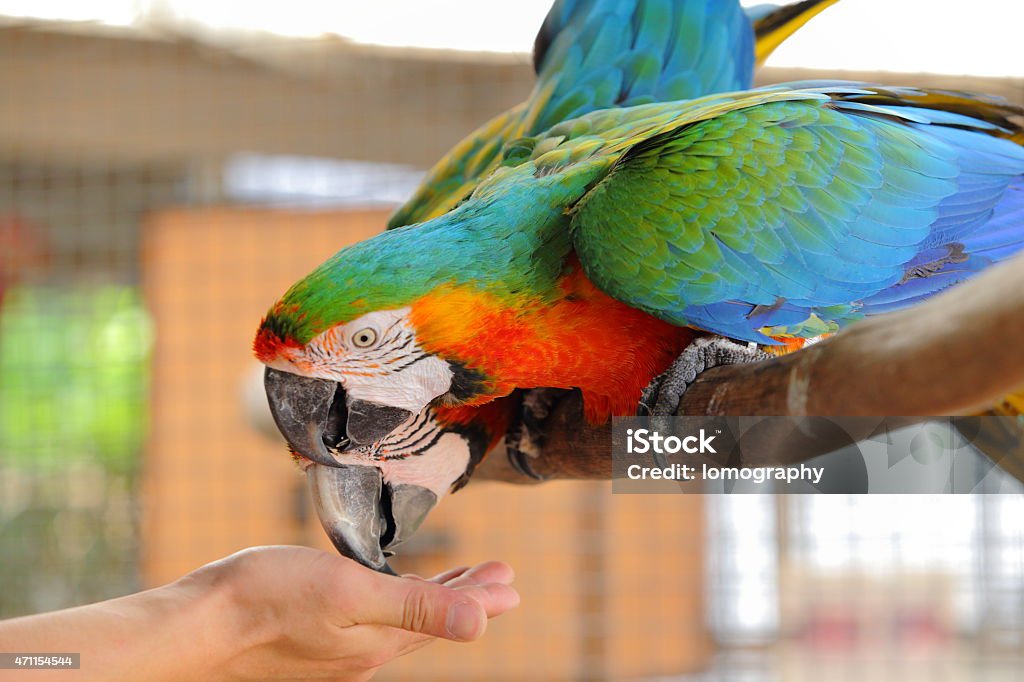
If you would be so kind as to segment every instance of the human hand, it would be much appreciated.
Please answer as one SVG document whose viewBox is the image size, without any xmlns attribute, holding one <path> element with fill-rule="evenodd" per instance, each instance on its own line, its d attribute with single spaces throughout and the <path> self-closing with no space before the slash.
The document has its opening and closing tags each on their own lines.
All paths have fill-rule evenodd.
<svg viewBox="0 0 1024 682">
<path fill-rule="evenodd" d="M 246 550 L 204 567 L 174 584 L 184 589 L 224 593 L 230 636 L 237 639 L 234 655 L 221 666 L 228 679 L 292 679 L 367 680 L 386 662 L 417 649 L 438 638 L 469 642 L 482 636 L 487 620 L 517 606 L 520 596 L 509 585 L 514 576 L 511 567 L 498 561 L 450 571 L 428 580 L 410 576 L 398 577 L 377 573 L 343 557 L 304 547 L 264 547 Z"/>
</svg>

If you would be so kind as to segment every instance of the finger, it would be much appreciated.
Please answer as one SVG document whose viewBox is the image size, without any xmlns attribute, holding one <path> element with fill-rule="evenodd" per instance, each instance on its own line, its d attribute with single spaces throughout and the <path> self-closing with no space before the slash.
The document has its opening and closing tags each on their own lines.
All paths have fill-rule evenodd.
<svg viewBox="0 0 1024 682">
<path fill-rule="evenodd" d="M 426 580 L 440 584 L 442 584 L 461 575 L 471 568 L 467 566 L 460 566 L 455 568 L 449 569 L 430 578 L 425 578 L 413 573 L 409 573 L 401 574 L 401 577 L 422 580 Z"/>
<path fill-rule="evenodd" d="M 345 612 L 355 623 L 387 625 L 409 631 L 459 641 L 471 641 L 481 636 L 486 628 L 487 610 L 496 608 L 489 602 L 493 599 L 484 589 L 478 592 L 483 602 L 477 600 L 477 594 L 468 594 L 432 582 L 388 576 L 366 570 L 357 572 L 349 577 Z M 497 607 L 505 604 L 499 595 Z"/>
<path fill-rule="evenodd" d="M 419 649 L 436 640 L 434 636 L 382 625 L 367 625 L 354 625 L 347 629 L 347 644 L 359 648 L 371 649 L 380 652 L 386 651 L 388 659 L 395 658 Z M 518 594 L 511 588 L 503 584 L 485 584 L 462 588 L 457 591 L 475 600 L 487 602 L 487 617 L 495 617 L 518 604 L 519 600 Z"/>
<path fill-rule="evenodd" d="M 379 651 L 389 651 L 389 658 L 398 657 L 419 649 L 436 640 L 435 636 L 382 625 L 358 625 L 348 630 L 351 643 L 373 648 Z M 519 604 L 519 594 L 509 586 L 498 583 L 469 586 L 456 590 L 479 602 L 488 604 L 485 608 L 488 618 L 496 617 Z"/>
<path fill-rule="evenodd" d="M 444 584 L 462 575 L 468 571 L 473 570 L 467 566 L 461 566 L 443 572 L 429 579 L 429 581 L 440 584 Z"/>
<path fill-rule="evenodd" d="M 356 656 L 363 652 L 375 662 L 386 663 L 438 640 L 438 638 L 380 625 L 356 625 L 345 628 L 334 641 L 338 651 L 349 652 Z"/>
<path fill-rule="evenodd" d="M 457 589 L 458 592 L 474 600 L 483 606 L 488 618 L 496 617 L 518 606 L 520 602 L 520 597 L 517 591 L 509 586 L 499 583 L 489 583 L 491 584 L 465 586 Z M 358 629 L 370 627 L 376 630 L 399 634 L 409 639 L 418 638 L 426 640 L 433 639 L 434 636 L 413 632 L 394 626 L 387 626 L 383 624 L 362 624 Z"/>
<path fill-rule="evenodd" d="M 494 583 L 510 584 L 514 579 L 515 575 L 513 570 L 507 563 L 495 561 L 488 561 L 467 570 L 460 575 L 447 580 L 444 584 L 453 587 L 475 584 Z"/>
<path fill-rule="evenodd" d="M 503 583 L 488 583 L 480 585 L 472 585 L 455 588 L 460 592 L 470 596 L 483 606 L 488 618 L 494 618 L 518 606 L 520 602 L 520 596 L 516 590 L 510 586 Z"/>
<path fill-rule="evenodd" d="M 436 641 L 436 638 L 425 636 L 419 636 L 419 638 L 408 643 L 400 648 L 399 651 L 398 656 L 404 656 L 420 649 Z"/>
</svg>

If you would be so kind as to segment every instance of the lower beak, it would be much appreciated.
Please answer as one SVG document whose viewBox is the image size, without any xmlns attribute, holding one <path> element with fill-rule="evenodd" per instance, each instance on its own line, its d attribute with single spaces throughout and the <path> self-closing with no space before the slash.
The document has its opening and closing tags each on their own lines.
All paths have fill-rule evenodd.
<svg viewBox="0 0 1024 682">
<path fill-rule="evenodd" d="M 337 382 L 309 378 L 268 368 L 265 373 L 265 387 L 272 414 L 280 431 L 294 452 L 314 463 L 306 471 L 317 513 L 325 530 L 340 553 L 376 570 L 391 572 L 385 560 L 391 549 L 410 537 L 437 502 L 437 496 L 426 488 L 409 484 L 388 485 L 383 482 L 380 470 L 370 465 L 344 464 L 333 452 L 346 452 L 378 442 L 413 415 L 407 410 L 356 399 L 350 399 Z"/>
<path fill-rule="evenodd" d="M 413 534 L 437 502 L 437 496 L 431 491 L 416 485 L 404 484 L 393 486 L 383 483 L 380 470 L 370 465 L 326 466 L 314 464 L 307 469 L 307 479 L 310 486 L 316 511 L 323 527 L 339 553 L 375 570 L 394 574 L 385 559 L 393 554 L 392 549 L 406 540 Z"/>
<path fill-rule="evenodd" d="M 356 465 L 327 467 L 315 463 L 307 469 L 307 479 L 312 493 L 314 504 L 322 525 L 339 553 L 375 570 L 390 573 L 380 541 L 386 532 L 386 520 L 382 515 L 381 501 L 382 481 L 380 472 L 376 467 Z"/>
</svg>

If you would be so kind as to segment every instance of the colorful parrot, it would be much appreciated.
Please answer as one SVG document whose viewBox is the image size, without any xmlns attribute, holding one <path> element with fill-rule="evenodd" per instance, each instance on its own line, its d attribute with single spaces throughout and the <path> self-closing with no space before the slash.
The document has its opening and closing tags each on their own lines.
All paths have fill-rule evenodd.
<svg viewBox="0 0 1024 682">
<path fill-rule="evenodd" d="M 255 342 L 257 356 L 277 373 L 267 392 L 272 400 L 293 405 L 296 392 L 312 403 L 302 412 L 292 411 L 305 430 L 284 429 L 297 451 L 318 462 L 337 448 L 341 463 L 388 469 L 361 450 L 422 414 L 427 405 L 478 406 L 526 387 L 578 387 L 591 422 L 634 412 L 643 390 L 681 355 L 697 330 L 767 345 L 777 337 L 814 337 L 864 317 L 903 308 L 957 283 L 1024 248 L 1024 110 L 993 100 L 952 93 L 849 83 L 783 85 L 699 99 L 598 111 L 506 145 L 501 164 L 457 208 L 430 221 L 388 232 L 343 250 L 291 288 L 265 317 Z"/>
<path fill-rule="evenodd" d="M 527 102 L 494 119 L 458 145 L 430 171 L 420 190 L 389 222 L 391 228 L 441 215 L 454 206 L 500 163 L 503 144 L 529 133 L 536 133 L 563 119 L 604 108 L 694 97 L 713 92 L 749 87 L 755 55 L 760 62 L 784 39 L 835 0 L 810 0 L 779 8 L 762 6 L 748 21 L 735 0 L 688 0 L 568 1 L 556 2 L 536 39 L 534 57 L 539 82 Z M 441 496 L 463 484 L 485 452 L 503 438 L 518 409 L 517 399 L 503 398 L 475 407 L 434 405 L 365 450 L 376 467 L 340 467 L 331 453 L 299 446 L 292 449 L 312 453 L 319 466 L 303 455 L 299 459 L 307 471 L 322 521 L 341 552 L 378 568 L 385 566 L 383 549 L 391 550 L 412 533 Z M 275 417 L 291 441 L 305 427 L 307 412 L 278 401 Z M 360 438 L 361 425 L 374 426 L 382 416 L 378 410 L 362 420 L 358 402 L 345 421 L 326 436 L 329 443 L 347 432 Z M 268 387 L 283 377 L 290 387 L 291 379 L 268 372 Z M 291 395 L 308 397 L 306 390 L 291 391 Z M 404 412 L 392 412 L 392 419 L 403 419 Z M 310 383 L 323 392 L 324 384 Z"/>
</svg>

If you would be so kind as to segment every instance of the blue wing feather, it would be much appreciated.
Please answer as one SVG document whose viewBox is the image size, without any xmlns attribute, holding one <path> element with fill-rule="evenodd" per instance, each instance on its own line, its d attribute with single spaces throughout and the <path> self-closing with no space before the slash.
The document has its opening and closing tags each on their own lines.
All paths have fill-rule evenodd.
<svg viewBox="0 0 1024 682">
<path fill-rule="evenodd" d="M 1017 108 L 945 92 L 929 107 L 927 93 L 904 88 L 899 92 L 845 84 L 816 90 L 830 94 L 828 102 L 794 93 L 794 99 L 732 109 L 636 145 L 575 209 L 574 240 L 587 274 L 609 294 L 666 320 L 749 341 L 769 342 L 768 336 L 814 336 L 862 317 L 907 306 L 961 281 L 1024 248 L 1024 148 L 1008 138 L 1019 135 Z M 647 249 L 646 259 L 622 278 L 621 226 L 630 224 L 632 240 L 661 242 L 662 248 Z M 976 104 L 978 117 L 963 113 Z M 652 208 L 637 213 L 633 207 L 650 204 Z"/>
</svg>

